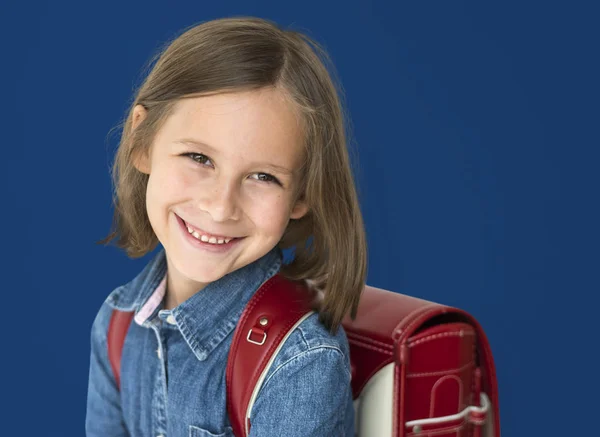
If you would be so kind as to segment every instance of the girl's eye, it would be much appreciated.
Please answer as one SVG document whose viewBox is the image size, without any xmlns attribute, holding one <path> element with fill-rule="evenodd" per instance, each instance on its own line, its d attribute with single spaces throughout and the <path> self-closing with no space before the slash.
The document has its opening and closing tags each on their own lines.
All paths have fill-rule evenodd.
<svg viewBox="0 0 600 437">
<path fill-rule="evenodd" d="M 192 152 L 190 153 L 185 153 L 184 156 L 187 156 L 194 161 L 202 165 L 212 165 L 210 159 L 205 155 L 197 153 Z M 269 174 L 265 173 L 255 173 L 254 175 L 259 176 L 254 179 L 268 183 L 274 183 L 281 186 L 281 182 L 275 177 Z M 207 162 L 211 163 L 211 164 L 207 164 Z"/>
<path fill-rule="evenodd" d="M 196 162 L 203 165 L 206 165 L 206 161 L 210 161 L 210 159 L 206 156 L 202 154 L 194 153 L 186 153 L 184 155 L 189 157 Z"/>
<path fill-rule="evenodd" d="M 269 174 L 265 173 L 255 173 L 257 174 L 254 174 L 258 176 L 257 180 L 258 180 L 269 183 L 275 183 L 279 185 L 281 185 L 281 184 L 277 178 Z"/>
</svg>

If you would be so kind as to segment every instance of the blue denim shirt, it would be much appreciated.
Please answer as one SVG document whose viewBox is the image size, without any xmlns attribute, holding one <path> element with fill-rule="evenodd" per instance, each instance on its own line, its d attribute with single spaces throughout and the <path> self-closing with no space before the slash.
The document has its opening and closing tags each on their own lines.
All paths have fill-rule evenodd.
<svg viewBox="0 0 600 437">
<path fill-rule="evenodd" d="M 282 252 L 276 247 L 260 259 L 217 280 L 171 310 L 163 310 L 167 265 L 163 247 L 132 281 L 115 289 L 102 305 L 93 323 L 91 335 L 91 352 L 86 421 L 86 437 L 159 437 L 232 437 L 233 433 L 226 409 L 226 388 L 225 371 L 234 329 L 246 304 L 261 284 L 278 272 L 282 264 Z M 345 332 L 341 326 L 335 336 L 330 334 L 314 313 L 302 322 L 290 336 L 277 356 L 265 379 L 252 410 L 249 437 L 291 437 L 354 436 L 354 410 L 350 382 L 349 346 Z M 107 329 L 113 308 L 136 312 L 124 342 L 121 365 L 121 391 L 117 388 L 107 356 Z"/>
</svg>

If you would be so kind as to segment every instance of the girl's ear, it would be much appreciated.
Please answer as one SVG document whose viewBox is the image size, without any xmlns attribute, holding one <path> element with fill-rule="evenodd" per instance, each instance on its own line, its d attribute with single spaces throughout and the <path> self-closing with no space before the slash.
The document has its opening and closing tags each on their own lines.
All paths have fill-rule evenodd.
<svg viewBox="0 0 600 437">
<path fill-rule="evenodd" d="M 135 130 L 140 123 L 144 120 L 147 114 L 147 110 L 146 109 L 143 105 L 138 104 L 134 107 L 132 117 L 132 130 Z"/>
<path fill-rule="evenodd" d="M 138 149 L 132 156 L 133 164 L 140 173 L 150 174 L 150 161 L 148 153 L 142 151 Z M 132 131 L 136 129 L 142 121 L 146 118 L 147 112 L 144 106 L 138 104 L 134 107 L 133 111 L 132 120 Z"/>
<path fill-rule="evenodd" d="M 290 214 L 290 218 L 293 219 L 299 219 L 301 218 L 308 212 L 309 208 L 307 204 L 304 200 L 298 200 L 295 204 Z"/>
</svg>

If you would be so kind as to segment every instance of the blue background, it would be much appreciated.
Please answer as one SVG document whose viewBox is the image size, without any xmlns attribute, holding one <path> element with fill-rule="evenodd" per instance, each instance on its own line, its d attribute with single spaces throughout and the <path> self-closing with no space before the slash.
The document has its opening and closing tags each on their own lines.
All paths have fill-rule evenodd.
<svg viewBox="0 0 600 437">
<path fill-rule="evenodd" d="M 2 432 L 8 435 L 83 436 L 88 372 L 90 323 L 111 289 L 131 279 L 149 259 L 130 260 L 117 249 L 93 244 L 108 233 L 112 216 L 109 168 L 119 136 L 108 133 L 119 121 L 146 64 L 159 45 L 193 23 L 230 15 L 257 15 L 308 33 L 328 49 L 345 89 L 359 165 L 357 177 L 368 235 L 370 262 L 368 284 L 460 307 L 478 317 L 492 342 L 500 387 L 500 407 L 503 436 L 592 435 L 598 408 L 597 311 L 599 285 L 599 211 L 598 10 L 581 3 L 518 2 L 482 6 L 481 2 L 321 2 L 267 2 L 58 2 L 0 3 L 1 154 L 2 286 Z"/>
</svg>

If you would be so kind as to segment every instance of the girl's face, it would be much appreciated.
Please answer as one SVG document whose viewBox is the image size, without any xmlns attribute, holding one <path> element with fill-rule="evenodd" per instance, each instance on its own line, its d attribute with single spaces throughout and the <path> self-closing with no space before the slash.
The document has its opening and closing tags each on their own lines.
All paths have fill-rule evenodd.
<svg viewBox="0 0 600 437">
<path fill-rule="evenodd" d="M 258 90 L 182 99 L 156 136 L 148 156 L 141 157 L 135 164 L 139 170 L 149 175 L 146 203 L 148 216 L 154 231 L 166 251 L 169 271 L 168 286 L 177 288 L 177 296 L 189 296 L 209 283 L 262 257 L 279 242 L 290 219 L 297 219 L 306 214 L 308 208 L 304 202 L 294 202 L 293 192 L 299 176 L 297 170 L 303 158 L 301 127 L 291 106 L 277 89 L 267 88 Z M 145 109 L 139 105 L 134 109 L 133 128 L 145 117 Z M 196 233 L 190 235 L 188 226 Z"/>
</svg>

